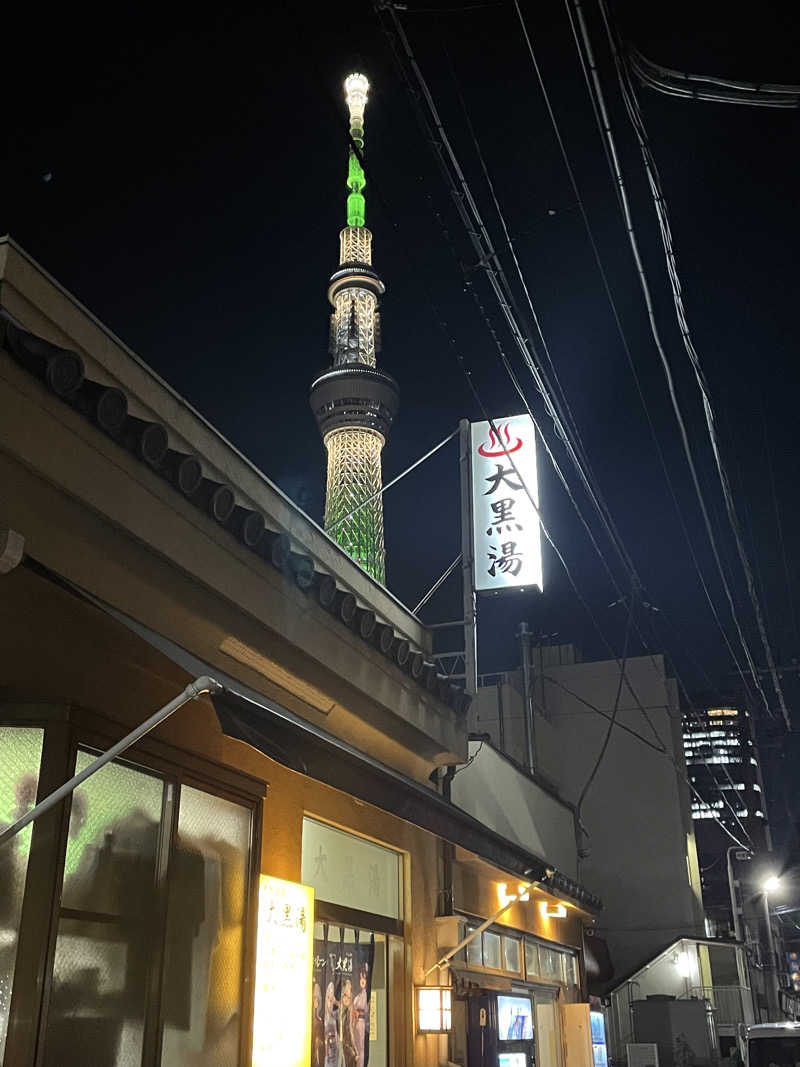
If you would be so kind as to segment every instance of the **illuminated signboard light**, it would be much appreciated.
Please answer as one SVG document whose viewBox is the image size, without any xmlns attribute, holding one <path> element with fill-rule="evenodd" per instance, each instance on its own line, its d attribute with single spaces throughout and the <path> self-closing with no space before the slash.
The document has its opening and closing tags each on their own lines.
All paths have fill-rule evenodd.
<svg viewBox="0 0 800 1067">
<path fill-rule="evenodd" d="M 522 902 L 526 902 L 530 900 L 530 885 L 519 884 L 515 893 L 508 893 L 508 883 L 498 883 L 498 899 L 502 907 L 504 907 L 518 901 Z"/>
<path fill-rule="evenodd" d="M 430 1033 L 440 1033 L 449 1032 L 452 1028 L 452 991 L 450 987 L 427 987 L 417 987 L 417 1028 L 419 1032 Z"/>
<path fill-rule="evenodd" d="M 521 415 L 495 420 L 493 429 L 488 421 L 472 424 L 470 438 L 474 577 L 475 591 L 479 593 L 497 593 L 512 589 L 521 590 L 535 586 L 542 590 L 542 560 L 538 500 L 535 429 L 530 416 Z"/>
<path fill-rule="evenodd" d="M 540 904 L 540 909 L 544 917 L 549 918 L 564 918 L 567 914 L 567 909 L 565 905 L 557 903 L 550 903 L 543 900 Z"/>
<path fill-rule="evenodd" d="M 259 884 L 259 904 L 256 955 L 255 1007 L 253 1033 L 253 1067 L 307 1067 L 311 1057 L 314 891 L 309 887 L 262 874 Z"/>
</svg>

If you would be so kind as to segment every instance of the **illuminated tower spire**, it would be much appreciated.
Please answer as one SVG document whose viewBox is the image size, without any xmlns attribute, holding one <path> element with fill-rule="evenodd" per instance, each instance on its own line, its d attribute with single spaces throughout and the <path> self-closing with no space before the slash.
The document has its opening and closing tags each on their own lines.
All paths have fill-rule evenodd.
<svg viewBox="0 0 800 1067">
<path fill-rule="evenodd" d="M 365 76 L 355 73 L 346 78 L 345 90 L 350 119 L 350 136 L 359 153 L 349 148 L 348 173 L 347 224 L 340 234 L 339 266 L 331 278 L 327 294 L 332 307 L 329 350 L 333 365 L 312 383 L 310 401 L 328 454 L 325 530 L 380 583 L 385 581 L 385 561 L 382 498 L 381 452 L 398 407 L 399 395 L 396 381 L 376 368 L 376 355 L 380 350 L 379 298 L 384 292 L 384 285 L 371 266 L 372 233 L 365 227 L 365 175 L 359 158 L 364 148 L 364 113 L 369 85 Z"/>
</svg>

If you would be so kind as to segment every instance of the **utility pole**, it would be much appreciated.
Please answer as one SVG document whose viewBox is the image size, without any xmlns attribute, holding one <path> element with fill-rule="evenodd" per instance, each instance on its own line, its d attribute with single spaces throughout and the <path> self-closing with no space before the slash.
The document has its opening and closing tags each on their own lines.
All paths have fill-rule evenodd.
<svg viewBox="0 0 800 1067">
<path fill-rule="evenodd" d="M 765 980 L 769 1018 L 770 1023 L 780 1021 L 781 1014 L 776 949 L 771 919 L 768 883 L 763 886 L 764 918 L 766 925 L 767 959 L 764 964 Z"/>
<path fill-rule="evenodd" d="M 742 992 L 742 1004 L 745 1021 L 753 1021 L 755 1017 L 755 1006 L 753 1002 L 753 993 L 747 964 L 744 932 L 742 928 L 741 913 L 736 887 L 737 883 L 734 877 L 733 862 L 734 858 L 741 861 L 750 860 L 753 854 L 747 850 L 743 850 L 735 845 L 728 848 L 726 853 L 727 871 L 735 939 L 737 943 L 736 954 L 737 971 Z M 749 990 L 749 1005 L 745 1004 L 744 989 Z"/>
<path fill-rule="evenodd" d="M 459 422 L 460 436 L 459 464 L 460 474 L 461 508 L 462 576 L 462 599 L 465 648 L 464 656 L 465 668 L 465 692 L 474 697 L 477 693 L 477 619 L 474 568 L 472 499 L 471 446 L 471 423 L 465 419 Z"/>
</svg>

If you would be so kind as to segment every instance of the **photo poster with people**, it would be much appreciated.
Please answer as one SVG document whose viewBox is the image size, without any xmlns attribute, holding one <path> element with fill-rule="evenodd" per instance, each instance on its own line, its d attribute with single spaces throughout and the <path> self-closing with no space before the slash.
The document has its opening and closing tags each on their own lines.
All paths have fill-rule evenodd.
<svg viewBox="0 0 800 1067">
<path fill-rule="evenodd" d="M 371 986 L 375 952 L 374 936 L 355 931 L 355 942 L 345 941 L 344 928 L 323 926 L 324 939 L 314 941 L 314 959 L 312 1005 L 312 1067 L 367 1067 L 369 1060 Z"/>
</svg>

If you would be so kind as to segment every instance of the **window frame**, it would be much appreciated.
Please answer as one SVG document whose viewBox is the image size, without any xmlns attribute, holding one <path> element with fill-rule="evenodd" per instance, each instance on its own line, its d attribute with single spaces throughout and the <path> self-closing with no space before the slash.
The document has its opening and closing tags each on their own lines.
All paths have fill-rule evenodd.
<svg viewBox="0 0 800 1067">
<path fill-rule="evenodd" d="M 69 797 L 34 823 L 21 914 L 4 1067 L 42 1067 L 51 993 L 70 811 Z M 171 856 L 176 836 L 181 787 L 188 786 L 247 808 L 251 816 L 244 919 L 239 1056 L 242 1067 L 249 1065 L 252 1055 L 253 993 L 263 812 L 268 786 L 263 780 L 158 739 L 145 736 L 115 762 L 151 773 L 173 789 L 164 790 L 162 817 L 170 807 L 167 857 Z M 44 729 L 37 803 L 73 775 L 79 748 L 102 753 L 127 733 L 131 727 L 85 710 L 62 705 L 28 705 L 8 702 L 0 705 L 0 726 L 26 726 Z M 167 861 L 159 887 L 159 944 L 148 981 L 142 1061 L 147 1067 L 160 1067 L 163 1020 L 164 938 L 170 882 L 170 865 Z"/>
</svg>

